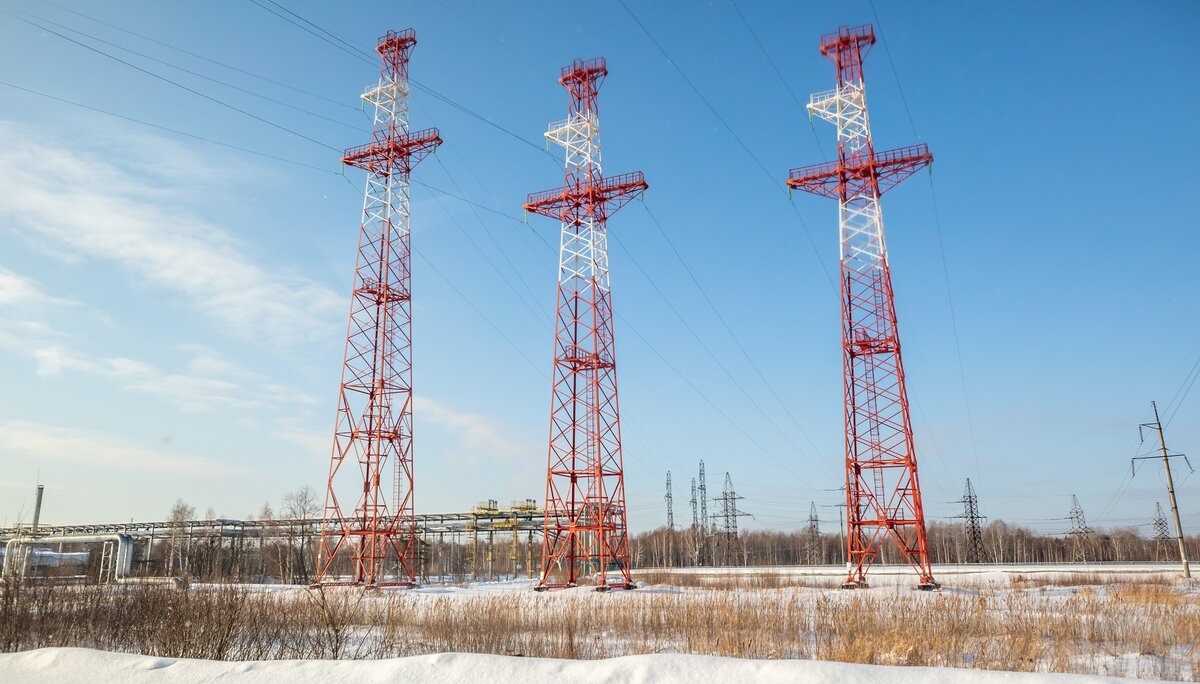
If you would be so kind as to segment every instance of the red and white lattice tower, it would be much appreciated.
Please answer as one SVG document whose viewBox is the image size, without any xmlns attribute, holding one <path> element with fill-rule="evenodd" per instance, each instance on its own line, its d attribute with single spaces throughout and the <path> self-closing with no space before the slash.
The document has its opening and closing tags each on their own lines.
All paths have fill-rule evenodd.
<svg viewBox="0 0 1200 684">
<path fill-rule="evenodd" d="M 597 589 L 632 588 L 618 405 L 612 306 L 605 221 L 610 215 L 648 187 L 641 171 L 608 178 L 602 173 L 597 99 L 599 87 L 607 73 L 603 58 L 587 61 L 577 60 L 562 69 L 559 81 L 569 92 L 568 119 L 550 125 L 545 137 L 565 149 L 565 187 L 529 195 L 525 210 L 561 220 L 561 237 L 543 553 L 538 590 L 578 585 L 584 576 L 593 576 Z"/>
<path fill-rule="evenodd" d="M 887 536 L 893 538 L 902 557 L 918 572 L 920 589 L 937 588 L 932 574 L 898 331 L 893 291 L 880 206 L 880 195 L 933 161 L 925 144 L 876 153 L 872 142 L 866 103 L 863 57 L 876 40 L 871 26 L 861 26 L 822 36 L 820 51 L 836 65 L 837 88 L 810 96 L 808 112 L 837 125 L 838 160 L 791 170 L 787 186 L 838 200 L 841 253 L 839 288 L 842 298 L 847 510 L 848 576 L 843 585 L 848 588 L 866 585 L 866 575 Z"/>
<path fill-rule="evenodd" d="M 364 205 L 334 439 L 316 569 L 316 582 L 413 586 L 417 576 L 416 559 L 417 537 L 414 513 L 412 422 L 410 175 L 412 168 L 442 142 L 436 128 L 409 132 L 408 56 L 416 42 L 414 30 L 389 31 L 376 47 L 383 61 L 379 83 L 365 92 L 361 98 L 375 108 L 372 142 L 345 151 L 343 163 L 367 171 Z"/>
</svg>

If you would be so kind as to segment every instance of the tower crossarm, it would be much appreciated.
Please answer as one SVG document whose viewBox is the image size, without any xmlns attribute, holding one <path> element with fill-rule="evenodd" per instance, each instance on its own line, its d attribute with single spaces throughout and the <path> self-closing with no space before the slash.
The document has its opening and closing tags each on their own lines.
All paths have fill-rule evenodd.
<svg viewBox="0 0 1200 684">
<path fill-rule="evenodd" d="M 428 128 L 419 131 L 397 135 L 385 135 L 377 134 L 375 141 L 347 149 L 341 159 L 343 164 L 364 169 L 375 174 L 382 174 L 398 167 L 408 173 L 419 161 L 432 152 L 443 142 L 437 128 Z"/>
<path fill-rule="evenodd" d="M 612 177 L 599 179 L 598 183 L 579 183 L 556 189 L 530 194 L 523 206 L 526 211 L 558 219 L 565 223 L 573 223 L 573 216 L 582 215 L 581 210 L 594 207 L 597 216 L 605 219 L 649 187 L 641 170 Z"/>
<path fill-rule="evenodd" d="M 825 197 L 843 200 L 856 196 L 871 195 L 880 196 L 916 172 L 932 163 L 933 157 L 926 144 L 921 143 L 877 153 L 869 152 L 864 156 L 800 167 L 791 170 L 787 182 L 788 187 Z"/>
</svg>

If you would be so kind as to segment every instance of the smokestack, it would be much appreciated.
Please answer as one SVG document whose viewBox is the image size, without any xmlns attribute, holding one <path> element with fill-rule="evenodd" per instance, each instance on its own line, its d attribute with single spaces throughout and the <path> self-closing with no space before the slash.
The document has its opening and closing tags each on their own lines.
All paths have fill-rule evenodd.
<svg viewBox="0 0 1200 684">
<path fill-rule="evenodd" d="M 39 484 L 37 489 L 34 512 L 33 511 L 32 530 L 31 534 L 36 535 L 38 530 L 43 497 L 44 486 Z"/>
</svg>

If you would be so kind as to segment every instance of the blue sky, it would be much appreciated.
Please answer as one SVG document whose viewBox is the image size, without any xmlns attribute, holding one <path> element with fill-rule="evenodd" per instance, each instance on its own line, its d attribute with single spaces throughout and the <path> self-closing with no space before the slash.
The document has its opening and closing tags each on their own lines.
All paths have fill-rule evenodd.
<svg viewBox="0 0 1200 684">
<path fill-rule="evenodd" d="M 870 3 L 749 2 L 732 3 L 628 3 L 653 42 L 618 1 L 575 13 L 560 3 L 359 3 L 336 11 L 328 4 L 279 0 L 288 9 L 369 51 L 388 28 L 416 28 L 413 79 L 509 131 L 500 130 L 419 90 L 413 96 L 413 126 L 439 126 L 446 145 L 417 169 L 415 179 L 486 208 L 417 185 L 413 190 L 417 511 L 461 510 L 483 499 L 541 498 L 544 480 L 557 225 L 519 212 L 526 193 L 559 185 L 562 163 L 537 150 L 547 123 L 564 115 L 567 97 L 555 80 L 560 66 L 577 57 L 606 56 L 610 72 L 600 102 L 607 173 L 643 169 L 652 189 L 610 221 L 627 486 L 634 530 L 662 525 L 664 472 L 674 473 L 676 520 L 686 520 L 689 479 L 704 458 L 713 495 L 729 470 L 755 526 L 789 530 L 806 520 L 809 503 L 836 504 L 842 454 L 838 299 L 826 273 L 837 269 L 836 205 L 781 189 L 789 168 L 826 159 L 835 147 L 832 127 L 810 122 L 796 101 L 833 86 L 833 69 L 817 52 L 817 36 L 840 25 L 876 21 L 881 38 L 866 64 L 874 136 L 880 149 L 927 141 L 936 157 L 932 175 L 919 174 L 885 197 L 884 205 L 927 514 L 938 519 L 958 513 L 964 478 L 972 477 L 985 515 L 1060 533 L 1074 493 L 1095 526 L 1146 524 L 1165 491 L 1157 464 L 1129 479 L 1129 457 L 1144 451 L 1136 431 L 1158 399 L 1173 451 L 1198 452 L 1200 391 L 1183 394 L 1200 355 L 1195 205 L 1197 138 L 1188 122 L 1200 105 L 1200 11 L 1191 3 L 967 5 Z M 245 0 L 205 3 L 5 3 L 0 30 L 0 132 L 0 519 L 27 518 L 37 478 L 47 485 L 46 520 L 161 519 L 177 497 L 225 516 L 246 516 L 300 486 L 324 487 L 362 193 L 360 172 L 339 170 L 337 150 L 366 141 L 370 125 L 357 100 L 378 69 Z M 15 13 L 259 117 L 235 111 L 18 20 Z M 17 86 L 301 164 L 285 163 L 65 104 L 10 87 Z M 1185 524 L 1200 525 L 1200 482 L 1179 462 Z"/>
</svg>

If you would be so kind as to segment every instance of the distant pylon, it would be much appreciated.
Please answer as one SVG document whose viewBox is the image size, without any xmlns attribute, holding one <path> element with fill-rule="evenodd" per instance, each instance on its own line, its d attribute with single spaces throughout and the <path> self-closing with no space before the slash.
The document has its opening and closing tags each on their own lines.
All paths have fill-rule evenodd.
<svg viewBox="0 0 1200 684">
<path fill-rule="evenodd" d="M 328 478 L 316 570 L 317 583 L 394 584 L 413 586 L 417 579 L 412 437 L 411 282 L 409 176 L 414 166 L 442 142 L 436 127 L 410 133 L 408 59 L 416 40 L 414 30 L 389 31 L 376 46 L 383 61 L 379 82 L 361 96 L 374 110 L 373 135 L 370 143 L 346 150 L 341 162 L 368 171 L 331 463 Z M 348 579 L 336 567 L 339 556 L 349 556 L 352 562 Z M 353 508 L 343 507 L 338 491 L 355 503 Z M 357 462 L 358 470 L 342 467 Z"/>
<path fill-rule="evenodd" d="M 1092 531 L 1087 525 L 1084 512 L 1076 496 L 1072 494 L 1072 503 L 1069 515 L 1071 526 L 1069 534 L 1072 540 L 1073 548 L 1073 562 L 1088 562 L 1088 544 Z"/>
<path fill-rule="evenodd" d="M 805 536 L 806 540 L 805 559 L 805 563 L 809 565 L 815 565 L 824 563 L 822 550 L 820 524 L 816 505 L 815 502 L 810 502 L 810 512 Z"/>
<path fill-rule="evenodd" d="M 699 528 L 700 524 L 698 510 L 697 487 L 696 477 L 691 479 L 691 496 L 690 501 L 692 516 L 692 528 L 694 529 Z"/>
<path fill-rule="evenodd" d="M 542 568 L 537 589 L 577 586 L 584 574 L 594 574 L 597 589 L 632 587 L 617 391 L 616 360 L 606 230 L 607 217 L 648 188 L 641 171 L 606 178 L 602 171 L 598 114 L 598 90 L 608 72 L 603 57 L 588 61 L 576 60 L 561 70 L 559 81 L 569 93 L 568 118 L 551 126 L 544 136 L 565 149 L 565 187 L 529 195 L 524 210 L 560 220 L 561 227 L 555 343 Z"/>
<path fill-rule="evenodd" d="M 960 501 L 963 505 L 963 514 L 954 517 L 963 519 L 964 532 L 966 536 L 965 562 L 970 563 L 986 563 L 986 553 L 982 538 L 982 521 L 987 519 L 979 513 L 977 496 L 974 491 L 971 482 L 968 477 L 963 497 Z"/>
<path fill-rule="evenodd" d="M 1155 561 L 1161 561 L 1166 553 L 1169 552 L 1169 544 L 1171 540 L 1171 536 L 1168 522 L 1160 502 L 1156 502 L 1155 512 L 1152 522 L 1152 538 L 1154 542 L 1154 549 Z"/>
<path fill-rule="evenodd" d="M 1153 540 L 1160 542 L 1169 542 L 1171 538 L 1168 522 L 1160 502 L 1156 502 L 1156 508 L 1152 523 L 1153 529 Z"/>
<path fill-rule="evenodd" d="M 737 501 L 743 498 L 735 493 L 730 474 L 726 471 L 723 494 L 713 500 L 720 503 L 719 514 L 714 516 L 714 531 L 720 530 L 714 536 L 714 543 L 719 541 L 721 552 L 721 557 L 718 564 L 726 565 L 739 563 L 740 553 L 737 518 L 748 514 L 737 509 Z M 717 527 L 716 519 L 718 515 L 721 521 L 720 528 Z"/>
<path fill-rule="evenodd" d="M 820 52 L 835 63 L 837 88 L 810 96 L 808 112 L 837 125 L 838 160 L 791 170 L 787 186 L 838 200 L 841 252 L 839 287 L 842 304 L 848 544 L 849 572 L 843 587 L 866 586 L 866 575 L 886 537 L 892 536 L 904 559 L 917 571 L 919 589 L 937 588 L 932 573 L 898 330 L 893 290 L 880 206 L 881 195 L 933 160 L 925 144 L 876 153 L 867 114 L 863 58 L 876 39 L 871 26 L 849 27 L 821 37 Z"/>
<path fill-rule="evenodd" d="M 705 469 L 704 460 L 699 461 L 699 488 L 698 488 L 700 508 L 700 520 L 702 529 L 707 529 L 709 525 L 709 518 L 707 510 L 707 497 L 706 488 Z"/>
<path fill-rule="evenodd" d="M 674 530 L 673 508 L 673 496 L 671 478 L 671 474 L 669 470 L 666 475 L 666 489 L 665 500 L 667 512 L 667 528 L 670 530 Z"/>
</svg>

